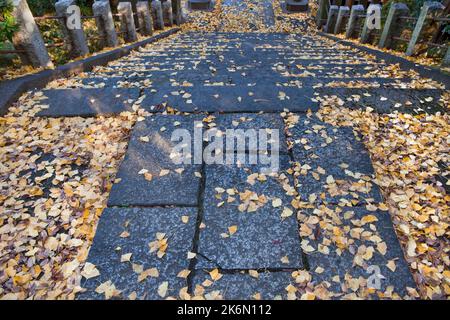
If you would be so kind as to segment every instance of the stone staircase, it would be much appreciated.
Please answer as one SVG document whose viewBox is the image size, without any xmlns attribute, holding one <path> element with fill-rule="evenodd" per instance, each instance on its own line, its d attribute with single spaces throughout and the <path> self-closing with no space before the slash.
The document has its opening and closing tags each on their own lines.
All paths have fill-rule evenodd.
<svg viewBox="0 0 450 320">
<path fill-rule="evenodd" d="M 355 50 L 316 36 L 249 33 L 184 33 L 168 40 L 162 41 L 148 51 L 144 49 L 137 54 L 87 74 L 82 78 L 75 78 L 81 88 L 75 91 L 63 87 L 59 90 L 45 91 L 50 107 L 39 114 L 43 116 L 95 115 L 130 110 L 131 104 L 125 102 L 129 99 L 135 99 L 141 94 L 146 95 L 141 106 L 151 112 L 158 112 L 154 107 L 164 102 L 182 112 L 279 112 L 286 108 L 293 112 L 316 111 L 319 106 L 317 96 L 336 96 L 344 100 L 346 107 L 371 107 L 381 112 L 390 112 L 393 108 L 406 112 L 443 110 L 439 99 L 442 93 L 440 89 L 417 90 L 412 83 L 419 76 L 408 70 L 396 72 L 396 79 L 391 76 L 393 67 Z M 108 103 L 97 105 L 88 101 L 102 95 L 112 97 L 119 94 L 125 98 L 122 103 Z M 346 98 L 355 95 L 360 96 L 360 103 L 354 103 Z M 358 88 L 348 88 L 347 85 L 359 82 Z M 68 101 L 63 105 L 58 103 L 63 96 Z M 141 93 L 134 88 L 123 87 L 145 87 Z M 83 96 L 85 100 L 80 106 L 78 96 Z M 421 108 L 415 111 L 408 102 Z M 189 98 L 183 99 L 184 93 L 189 93 Z M 424 101 L 424 97 L 433 97 Z"/>
<path fill-rule="evenodd" d="M 371 265 L 379 266 L 382 277 L 380 289 L 371 291 L 372 296 L 390 289 L 402 296 L 415 285 L 387 212 L 366 209 L 367 203 L 377 205 L 383 201 L 379 187 L 373 183 L 374 172 L 369 155 L 359 135 L 349 127 L 335 127 L 320 120 L 310 113 L 319 110 L 321 101 L 331 98 L 350 108 L 371 108 L 380 113 L 398 111 L 412 113 L 446 111 L 441 96 L 444 92 L 443 86 L 428 80 L 409 70 L 400 70 L 363 52 L 315 35 L 294 35 L 270 33 L 179 33 L 106 66 L 63 82 L 51 89 L 44 90 L 44 98 L 40 103 L 49 107 L 39 111 L 38 116 L 52 117 L 71 116 L 91 116 L 131 111 L 137 99 L 140 107 L 153 114 L 136 124 L 125 157 L 110 195 L 108 206 L 101 218 L 88 260 L 98 268 L 100 276 L 82 282 L 87 291 L 79 295 L 80 299 L 102 298 L 105 290 L 95 290 L 103 283 L 113 284 L 123 298 L 155 299 L 192 296 L 210 298 L 241 299 L 262 298 L 291 298 L 302 291 L 302 270 L 309 270 L 312 284 L 323 284 L 339 298 L 352 290 L 341 287 L 336 279 L 370 277 L 367 268 Z M 274 175 L 260 176 L 261 163 L 249 165 L 176 165 L 171 161 L 172 131 L 182 128 L 193 135 L 197 120 L 205 127 L 244 129 L 278 129 L 280 133 L 280 171 Z M 330 241 L 326 232 L 318 227 L 316 241 L 306 241 L 299 236 L 299 224 L 296 214 L 281 216 L 286 208 L 295 212 L 295 201 L 309 202 L 310 208 L 301 210 L 299 214 L 323 221 L 338 220 L 341 230 L 358 226 L 361 237 L 354 237 L 350 249 Z M 355 265 L 355 247 L 376 248 L 384 245 L 388 247 L 384 254 L 375 249 L 371 259 Z M 254 212 L 242 212 L 239 206 L 245 199 L 245 191 L 258 195 L 252 204 L 259 208 Z M 390 260 L 396 260 L 395 272 L 385 266 Z M 286 122 L 288 109 L 296 119 L 295 123 Z M 145 168 L 154 178 L 146 179 L 139 172 Z M 121 262 L 122 256 L 132 252 L 130 261 Z M 318 177 L 311 173 L 317 169 L 327 172 Z M 157 249 L 150 253 L 149 243 Z M 272 205 L 279 198 L 282 205 Z M 336 183 L 329 183 L 330 174 Z M 311 148 L 305 148 L 303 138 Z M 261 151 L 246 149 L 247 153 Z M 306 165 L 310 170 L 302 173 Z M 209 145 L 203 142 L 202 150 Z"/>
</svg>

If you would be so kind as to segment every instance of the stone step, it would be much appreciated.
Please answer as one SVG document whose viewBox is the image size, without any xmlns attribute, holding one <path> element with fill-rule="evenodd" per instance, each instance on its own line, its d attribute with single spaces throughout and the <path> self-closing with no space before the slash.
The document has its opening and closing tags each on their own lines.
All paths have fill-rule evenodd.
<svg viewBox="0 0 450 320">
<path fill-rule="evenodd" d="M 298 58 L 280 59 L 248 59 L 247 57 L 241 56 L 222 58 L 218 56 L 213 56 L 209 57 L 203 57 L 194 59 L 174 59 L 170 58 L 162 59 L 146 59 L 123 62 L 119 64 L 110 64 L 110 67 L 123 68 L 133 67 L 140 68 L 151 68 L 156 67 L 173 68 L 177 68 L 181 66 L 191 67 L 197 63 L 200 67 L 203 64 L 217 65 L 218 68 L 238 65 L 252 66 L 256 68 L 261 68 L 277 66 L 295 65 L 297 64 L 307 66 L 318 66 L 326 65 L 328 68 L 335 65 L 340 67 L 363 66 L 365 67 L 370 66 L 382 66 L 386 67 L 386 65 L 381 63 L 371 63 L 363 60 L 351 59 L 335 59 L 331 58 L 323 59 Z"/>
<path fill-rule="evenodd" d="M 42 91 L 45 98 L 40 103 L 47 107 L 36 114 L 39 116 L 48 116 L 52 117 L 67 116 L 91 116 L 99 114 L 117 114 L 124 111 L 132 111 L 133 102 L 137 100 L 140 92 L 138 88 L 117 89 L 117 88 L 108 87 L 106 88 L 88 88 L 60 89 L 56 90 L 52 89 Z"/>
<path fill-rule="evenodd" d="M 169 93 L 165 90 L 154 92 L 148 88 L 144 92 L 146 96 L 142 103 L 142 107 L 153 113 L 156 109 L 154 107 L 164 103 L 180 111 L 187 112 L 199 111 L 206 112 L 280 112 L 285 109 L 297 111 L 317 110 L 318 104 L 312 101 L 313 95 L 313 89 L 301 88 L 284 87 L 279 90 L 274 90 L 273 85 L 268 86 L 260 85 L 262 86 L 248 87 L 237 86 L 217 87 L 206 86 L 200 87 L 186 87 L 179 91 L 173 90 Z M 176 96 L 172 92 L 179 92 Z"/>
<path fill-rule="evenodd" d="M 95 77 L 75 78 L 78 84 L 87 87 L 148 87 L 158 89 L 165 87 L 169 90 L 168 86 L 178 87 L 188 82 L 194 86 L 213 85 L 237 85 L 242 86 L 271 84 L 278 87 L 290 86 L 294 87 L 321 86 L 333 85 L 337 87 L 348 85 L 352 83 L 359 83 L 367 88 L 374 87 L 389 87 L 393 85 L 402 83 L 406 84 L 410 83 L 411 79 L 375 78 L 352 78 L 344 79 L 340 78 L 308 77 L 303 78 L 293 77 L 286 77 L 278 75 L 266 74 L 268 75 L 261 74 L 256 80 L 249 75 L 245 76 L 236 73 L 224 76 L 220 75 L 214 76 L 213 75 L 181 73 L 177 72 L 173 74 L 159 74 L 154 76 L 153 73 L 148 73 L 148 76 L 139 76 L 135 75 L 130 77 L 120 76 L 111 76 Z"/>
<path fill-rule="evenodd" d="M 333 97 L 342 101 L 344 106 L 353 109 L 357 109 L 367 107 L 373 108 L 377 113 L 388 113 L 396 111 L 407 113 L 418 114 L 428 112 L 426 113 L 446 112 L 445 102 L 440 100 L 442 95 L 445 91 L 438 89 L 406 89 L 386 88 L 370 89 L 336 88 L 329 90 L 325 88 L 316 89 L 316 95 L 322 99 Z"/>
<path fill-rule="evenodd" d="M 319 56 L 338 55 L 336 56 L 352 57 L 357 56 L 364 57 L 364 54 L 353 50 L 343 50 L 326 47 L 322 48 L 294 48 L 272 49 L 274 48 L 264 49 L 256 47 L 248 47 L 244 48 L 238 47 L 228 47 L 230 48 L 208 46 L 207 48 L 192 49 L 178 48 L 162 48 L 160 49 L 154 48 L 150 51 L 141 50 L 139 55 L 142 56 L 149 57 L 163 55 L 168 55 L 176 57 L 196 56 L 218 54 L 237 54 L 235 53 L 245 54 L 251 57 L 258 55 L 262 57 L 272 56 L 274 57 L 293 56 L 306 55 Z"/>
<path fill-rule="evenodd" d="M 202 60 L 201 63 L 188 65 L 179 64 L 173 65 L 160 65 L 129 65 L 104 67 L 102 71 L 112 71 L 152 72 L 157 71 L 167 73 L 173 72 L 179 70 L 185 70 L 193 72 L 216 73 L 225 75 L 234 72 L 262 72 L 260 73 L 271 72 L 275 67 L 277 72 L 283 72 L 283 65 L 276 66 L 271 64 L 254 64 L 250 61 L 246 63 L 224 65 L 219 62 L 215 63 Z M 310 63 L 312 64 L 306 64 L 298 63 L 292 66 L 291 70 L 297 70 L 298 73 L 306 71 L 314 73 L 326 74 L 341 73 L 353 74 L 378 70 L 383 71 L 384 65 L 368 64 L 334 64 L 330 63 L 318 64 Z"/>
</svg>

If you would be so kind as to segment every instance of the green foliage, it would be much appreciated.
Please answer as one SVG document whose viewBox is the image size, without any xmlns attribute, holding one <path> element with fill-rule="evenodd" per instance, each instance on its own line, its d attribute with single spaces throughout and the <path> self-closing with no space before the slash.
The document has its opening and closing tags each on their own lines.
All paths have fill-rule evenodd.
<svg viewBox="0 0 450 320">
<path fill-rule="evenodd" d="M 27 2 L 34 16 L 41 16 L 45 14 L 52 13 L 54 13 L 55 8 L 54 5 L 57 1 L 58 0 L 27 0 Z"/>
<path fill-rule="evenodd" d="M 6 41 L 11 41 L 13 34 L 17 30 L 17 26 L 15 21 L 12 15 L 13 6 L 11 0 L 0 0 L 0 44 Z"/>
<path fill-rule="evenodd" d="M 423 5 L 427 0 L 390 0 L 384 5 L 383 6 L 383 15 L 387 15 L 388 12 L 391 4 L 394 3 L 404 3 L 409 7 L 411 15 L 416 17 L 418 16 Z M 439 2 L 443 2 L 445 0 L 436 0 Z"/>
<path fill-rule="evenodd" d="M 58 0 L 27 0 L 28 3 L 32 12 L 35 16 L 41 16 L 46 14 L 50 14 L 54 13 L 55 9 L 55 4 Z M 94 1 L 92 0 L 77 0 L 76 2 L 80 7 L 83 14 L 90 14 L 92 5 Z"/>
<path fill-rule="evenodd" d="M 445 33 L 450 34 L 450 24 L 448 25 L 446 25 L 443 31 Z"/>
</svg>

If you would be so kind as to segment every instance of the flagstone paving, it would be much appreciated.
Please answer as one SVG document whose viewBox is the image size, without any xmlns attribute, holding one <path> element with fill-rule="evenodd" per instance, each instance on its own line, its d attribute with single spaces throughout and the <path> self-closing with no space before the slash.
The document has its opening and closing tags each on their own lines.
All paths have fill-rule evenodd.
<svg viewBox="0 0 450 320">
<path fill-rule="evenodd" d="M 374 172 L 369 155 L 362 142 L 360 136 L 349 127 L 334 127 L 315 118 L 299 115 L 299 120 L 297 124 L 288 129 L 292 147 L 293 158 L 302 165 L 297 185 L 301 200 L 319 203 L 325 202 L 337 204 L 344 200 L 354 203 L 364 203 L 371 199 L 378 202 L 382 201 L 378 186 L 373 183 Z M 327 181 L 331 175 L 333 182 Z"/>
<path fill-rule="evenodd" d="M 80 295 L 79 299 L 98 299 L 104 297 L 103 292 L 98 292 L 98 286 L 109 281 L 126 297 L 135 292 L 139 299 L 155 299 L 159 297 L 157 291 L 160 283 L 167 281 L 170 294 L 177 294 L 180 289 L 186 286 L 186 279 L 176 276 L 182 271 L 188 269 L 190 261 L 186 259 L 187 253 L 191 249 L 194 237 L 197 211 L 195 208 L 107 208 L 103 214 L 99 224 L 94 243 L 90 250 L 90 263 L 94 264 L 99 271 L 100 276 L 83 281 L 82 285 L 89 290 L 85 293 Z M 149 242 L 157 241 L 157 249 L 150 254 Z M 166 241 L 167 249 L 163 248 Z"/>
<path fill-rule="evenodd" d="M 135 126 L 126 155 L 119 169 L 117 177 L 118 181 L 112 188 L 108 202 L 108 206 L 156 206 L 173 205 L 194 206 L 198 205 L 198 196 L 200 188 L 201 154 L 199 164 L 194 163 L 195 144 L 189 145 L 191 157 L 182 158 L 179 154 L 173 151 L 173 147 L 177 145 L 179 141 L 171 141 L 172 133 L 176 130 L 186 130 L 194 139 L 194 123 L 203 119 L 198 116 L 161 116 L 149 117 Z M 200 152 L 202 152 L 202 139 L 200 139 Z M 186 159 L 189 164 L 183 164 Z"/>
<path fill-rule="evenodd" d="M 205 169 L 205 187 L 201 221 L 203 225 L 200 231 L 198 250 L 199 255 L 204 258 L 197 263 L 196 268 L 211 268 L 218 267 L 223 270 L 234 269 L 294 269 L 303 267 L 301 250 L 299 245 L 298 228 L 297 221 L 290 203 L 293 199 L 292 195 L 286 194 L 286 189 L 293 188 L 293 181 L 289 182 L 286 171 L 289 167 L 289 157 L 281 156 L 279 160 L 280 171 L 273 175 L 264 175 L 264 181 L 259 181 L 261 169 L 268 165 L 243 165 L 239 167 L 235 165 L 207 165 Z M 275 207 L 271 204 L 275 201 L 281 201 L 280 205 Z M 282 216 L 287 209 L 290 215 Z"/>
<path fill-rule="evenodd" d="M 338 299 L 347 291 L 356 292 L 362 283 L 374 280 L 380 282 L 380 288 L 367 290 L 375 298 L 392 291 L 404 296 L 415 286 L 388 213 L 379 209 L 383 202 L 370 157 L 360 135 L 350 127 L 335 127 L 312 114 L 332 102 L 353 109 L 371 108 L 381 114 L 398 110 L 406 113 L 445 112 L 442 87 L 416 90 L 417 74 L 410 70 L 397 70 L 395 79 L 390 71 L 397 68 L 360 51 L 312 34 L 211 32 L 182 32 L 105 66 L 72 78 L 66 83 L 43 92 L 45 108 L 37 114 L 44 117 L 87 116 L 140 110 L 144 115 L 134 127 L 127 151 L 110 194 L 107 208 L 102 215 L 88 259 L 100 273 L 82 281 L 85 290 L 78 299 L 121 298 L 158 299 L 192 296 L 232 299 L 263 299 L 292 298 L 311 283 L 327 283 Z M 242 153 L 227 145 L 215 150 L 214 155 L 220 158 L 225 153 L 247 160 L 227 165 L 208 163 L 201 156 L 204 151 L 211 152 L 214 139 L 205 139 L 195 131 L 212 129 L 214 138 L 228 138 L 227 129 L 277 130 L 280 143 L 278 149 L 271 143 L 266 154 L 263 147 L 246 142 Z M 183 145 L 190 150 L 186 163 L 173 163 L 178 154 L 173 149 L 180 141 L 171 139 L 176 132 L 198 138 Z M 264 2 L 262 24 L 273 24 L 273 9 Z M 230 10 L 250 10 L 248 6 L 230 0 L 222 4 Z M 272 173 L 260 170 L 269 167 L 275 155 L 279 161 L 279 170 Z M 249 157 L 258 155 L 256 164 L 248 164 Z M 350 287 L 342 288 L 342 279 L 350 283 Z M 193 162 L 199 154 L 201 162 Z"/>
</svg>

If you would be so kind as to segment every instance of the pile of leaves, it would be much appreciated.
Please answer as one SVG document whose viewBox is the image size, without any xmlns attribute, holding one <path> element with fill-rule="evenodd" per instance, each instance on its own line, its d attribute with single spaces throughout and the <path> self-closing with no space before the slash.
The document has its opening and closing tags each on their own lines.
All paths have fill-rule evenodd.
<svg viewBox="0 0 450 320">
<path fill-rule="evenodd" d="M 336 102 L 328 101 L 323 104 L 317 116 L 334 125 L 352 126 L 364 135 L 364 143 L 370 152 L 379 185 L 382 191 L 394 223 L 397 234 L 403 246 L 404 252 L 419 288 L 421 297 L 431 299 L 448 298 L 450 294 L 449 250 L 450 222 L 449 170 L 450 158 L 449 153 L 450 119 L 448 114 L 414 115 L 395 112 L 384 115 L 373 113 L 371 109 L 363 110 L 351 110 L 340 107 Z"/>
<path fill-rule="evenodd" d="M 273 1 L 272 3 L 274 20 L 273 24 L 265 22 L 269 14 L 262 3 L 254 0 L 245 0 L 239 2 L 239 7 L 228 6 L 222 5 L 221 0 L 217 0 L 212 11 L 189 11 L 187 19 L 187 23 L 181 27 L 187 31 L 196 31 L 211 32 L 215 31 L 226 32 L 253 32 L 266 33 L 275 32 L 298 33 L 307 31 L 314 32 L 314 28 L 311 28 L 313 20 L 308 13 L 287 13 L 282 7 L 281 1 Z M 311 4 L 313 8 L 318 5 L 312 1 Z"/>
<path fill-rule="evenodd" d="M 73 299 L 80 288 L 81 272 L 94 235 L 99 217 L 106 204 L 106 200 L 119 164 L 124 155 L 130 130 L 135 120 L 135 114 L 125 113 L 115 117 L 79 118 L 37 118 L 33 115 L 40 109 L 42 93 L 23 96 L 14 108 L 4 117 L 0 118 L 0 145 L 1 151 L 0 180 L 0 297 L 4 299 Z"/>
</svg>

